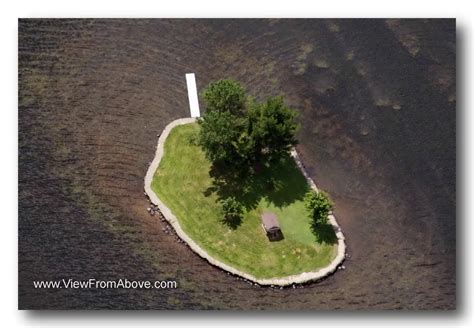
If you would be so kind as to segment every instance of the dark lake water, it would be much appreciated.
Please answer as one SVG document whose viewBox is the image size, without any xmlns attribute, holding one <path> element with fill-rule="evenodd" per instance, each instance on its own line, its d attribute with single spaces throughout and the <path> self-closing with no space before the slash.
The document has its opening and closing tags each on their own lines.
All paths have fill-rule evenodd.
<svg viewBox="0 0 474 328">
<path fill-rule="evenodd" d="M 456 308 L 456 29 L 454 20 L 297 20 L 19 20 L 19 307 L 23 309 L 437 309 Z M 143 193 L 143 178 L 154 153 L 158 134 L 173 119 L 189 116 L 185 76 L 188 72 L 196 73 L 198 89 L 219 78 L 233 78 L 242 82 L 251 94 L 261 97 L 283 93 L 289 104 L 300 112 L 299 151 L 314 180 L 336 201 L 336 216 L 346 235 L 350 257 L 345 263 L 346 268 L 317 284 L 284 290 L 255 287 L 215 269 L 163 231 L 165 225 L 147 213 L 148 202 Z M 32 280 L 89 279 L 178 280 L 178 290 L 34 290 Z"/>
</svg>

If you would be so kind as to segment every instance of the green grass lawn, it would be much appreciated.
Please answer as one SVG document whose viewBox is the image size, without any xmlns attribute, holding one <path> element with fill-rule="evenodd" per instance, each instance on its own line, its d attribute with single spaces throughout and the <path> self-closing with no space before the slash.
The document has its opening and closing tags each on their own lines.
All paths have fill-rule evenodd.
<svg viewBox="0 0 474 328">
<path fill-rule="evenodd" d="M 190 237 L 213 257 L 238 269 L 259 278 L 281 277 L 313 270 L 327 266 L 336 255 L 337 241 L 333 236 L 323 241 L 313 233 L 304 207 L 303 196 L 310 188 L 293 159 L 289 156 L 271 167 L 264 167 L 260 173 L 246 184 L 231 186 L 223 185 L 210 175 L 211 163 L 206 159 L 203 150 L 192 141 L 197 139 L 199 128 L 197 122 L 175 127 L 166 140 L 164 156 L 153 179 L 152 188 L 163 202 L 170 208 L 177 218 L 182 228 Z M 233 195 L 245 205 L 246 209 L 243 220 L 237 227 L 233 228 L 223 223 L 219 198 Z M 270 242 L 262 229 L 260 215 L 265 211 L 271 211 L 277 215 L 284 236 L 283 240 Z M 273 184 L 268 183 L 273 178 Z"/>
</svg>

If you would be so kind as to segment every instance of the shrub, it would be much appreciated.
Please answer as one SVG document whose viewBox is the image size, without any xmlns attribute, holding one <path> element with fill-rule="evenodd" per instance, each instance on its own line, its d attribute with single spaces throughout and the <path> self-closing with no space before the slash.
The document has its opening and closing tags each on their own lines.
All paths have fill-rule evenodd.
<svg viewBox="0 0 474 328">
<path fill-rule="evenodd" d="M 328 216 L 333 207 L 333 205 L 327 194 L 322 191 L 317 192 L 315 191 L 310 191 L 306 193 L 304 201 L 305 201 L 305 207 L 311 220 L 313 224 L 317 225 L 326 224 L 328 220 Z"/>
<path fill-rule="evenodd" d="M 236 228 L 241 222 L 243 215 L 244 209 L 242 204 L 235 199 L 235 197 L 229 197 L 221 201 L 222 208 L 224 220 L 223 221 L 231 227 Z"/>
</svg>

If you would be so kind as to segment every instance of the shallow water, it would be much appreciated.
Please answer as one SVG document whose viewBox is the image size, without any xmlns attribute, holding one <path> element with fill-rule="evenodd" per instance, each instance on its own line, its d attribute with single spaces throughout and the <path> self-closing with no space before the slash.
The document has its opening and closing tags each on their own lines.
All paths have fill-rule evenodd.
<svg viewBox="0 0 474 328">
<path fill-rule="evenodd" d="M 244 309 L 454 309 L 456 302 L 456 203 L 455 20 L 304 20 L 19 20 L 19 308 Z M 157 217 L 148 216 L 142 181 L 154 153 L 158 134 L 173 119 L 189 116 L 184 73 L 196 72 L 198 89 L 215 79 L 231 77 L 241 81 L 253 95 L 266 96 L 281 93 L 300 114 L 299 152 L 312 177 L 336 202 L 336 216 L 347 237 L 350 257 L 342 270 L 322 282 L 301 288 L 281 290 L 252 286 L 213 268 L 166 232 Z M 176 279 L 180 287 L 176 290 L 34 290 L 32 280 L 64 279 Z"/>
</svg>

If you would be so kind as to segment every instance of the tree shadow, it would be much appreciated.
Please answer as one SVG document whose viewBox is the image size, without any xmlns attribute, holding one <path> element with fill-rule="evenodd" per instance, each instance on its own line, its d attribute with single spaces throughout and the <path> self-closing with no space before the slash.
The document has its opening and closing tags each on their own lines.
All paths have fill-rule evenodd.
<svg viewBox="0 0 474 328">
<path fill-rule="evenodd" d="M 329 223 L 312 223 L 311 226 L 311 230 L 315 236 L 316 237 L 316 241 L 321 244 L 323 243 L 331 245 L 337 243 L 338 238 L 337 240 L 336 232 L 335 228 Z"/>
<path fill-rule="evenodd" d="M 231 229 L 234 230 L 238 228 L 242 223 L 242 218 L 240 217 L 223 217 L 221 220 L 222 223 L 226 225 Z"/>
<path fill-rule="evenodd" d="M 280 208 L 288 205 L 298 200 L 302 200 L 310 187 L 293 158 L 288 154 L 279 160 L 274 162 L 267 163 L 259 166 L 258 173 L 251 169 L 236 173 L 230 172 L 223 167 L 213 166 L 209 173 L 212 178 L 212 185 L 203 192 L 204 196 L 208 197 L 215 192 L 220 200 L 233 196 L 248 210 L 255 209 L 262 198 L 266 197 L 269 202 Z"/>
<path fill-rule="evenodd" d="M 214 193 L 217 195 L 219 201 L 223 200 L 229 197 L 233 197 L 244 206 L 247 211 L 256 208 L 263 194 L 263 190 L 260 185 L 256 183 L 254 175 L 250 173 L 244 174 L 233 174 L 225 170 L 225 168 L 219 167 L 212 167 L 209 173 L 212 178 L 212 185 L 202 193 L 207 197 Z"/>
<path fill-rule="evenodd" d="M 265 176 L 262 176 L 271 187 L 267 191 L 267 199 L 277 207 L 283 207 L 293 203 L 298 200 L 302 200 L 310 188 L 306 179 L 301 172 L 292 156 L 287 155 L 279 161 L 275 163 L 271 163 L 268 167 L 265 167 Z"/>
</svg>

